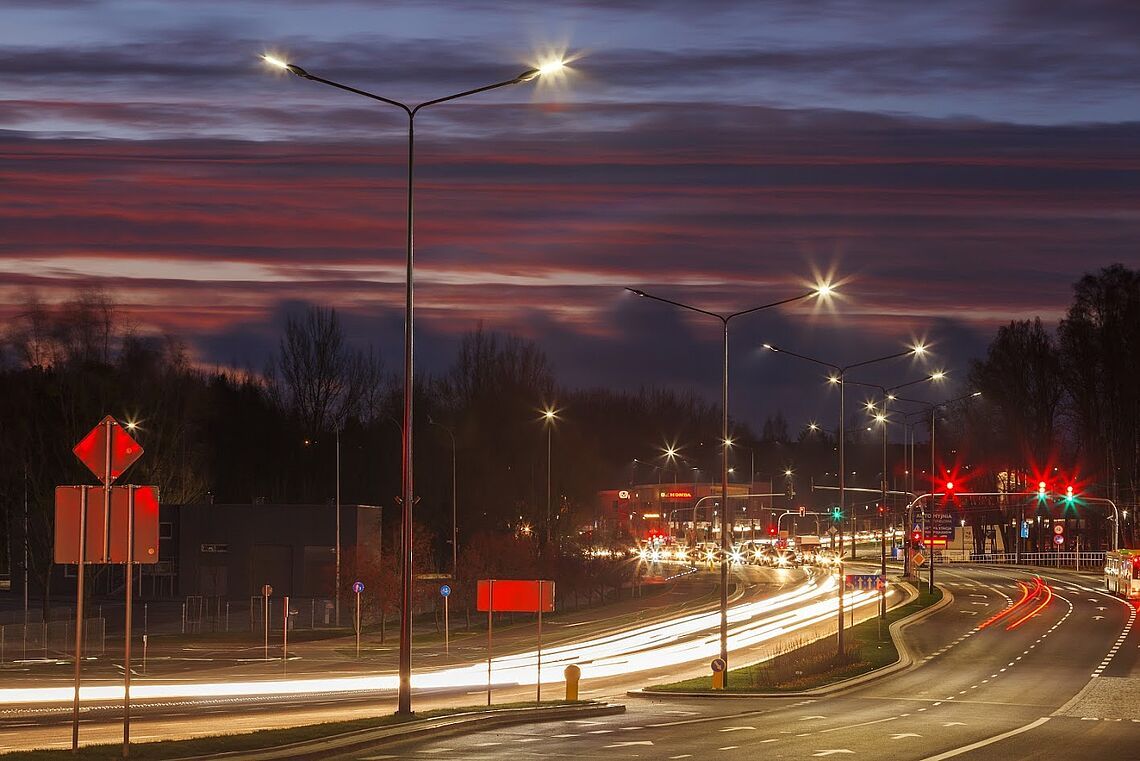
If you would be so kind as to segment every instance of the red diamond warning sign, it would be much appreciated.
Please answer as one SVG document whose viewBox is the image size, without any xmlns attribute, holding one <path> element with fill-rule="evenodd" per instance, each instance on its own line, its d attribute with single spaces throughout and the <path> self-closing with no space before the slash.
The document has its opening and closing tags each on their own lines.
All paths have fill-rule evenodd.
<svg viewBox="0 0 1140 761">
<path fill-rule="evenodd" d="M 114 481 L 143 454 L 143 449 L 118 423 L 113 417 L 107 416 L 96 426 L 74 447 L 73 452 L 93 473 L 98 479 L 106 484 Z M 110 463 L 110 480 L 107 482 L 107 471 L 108 455 Z"/>
</svg>

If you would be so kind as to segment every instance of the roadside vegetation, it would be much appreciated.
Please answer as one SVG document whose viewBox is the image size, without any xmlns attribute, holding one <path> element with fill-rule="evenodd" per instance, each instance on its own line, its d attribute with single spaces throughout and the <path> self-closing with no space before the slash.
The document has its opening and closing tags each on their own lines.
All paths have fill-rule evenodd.
<svg viewBox="0 0 1140 761">
<path fill-rule="evenodd" d="M 884 621 L 874 617 L 844 630 L 845 647 L 842 655 L 838 651 L 835 635 L 811 642 L 801 639 L 793 641 L 774 658 L 729 672 L 727 692 L 795 692 L 824 686 L 887 666 L 898 660 L 898 652 L 889 634 L 889 625 L 937 602 L 943 596 L 937 587 L 933 595 L 924 591 L 912 602 L 888 611 Z M 683 692 L 712 692 L 711 675 L 678 682 L 650 687 L 648 691 Z"/>
</svg>

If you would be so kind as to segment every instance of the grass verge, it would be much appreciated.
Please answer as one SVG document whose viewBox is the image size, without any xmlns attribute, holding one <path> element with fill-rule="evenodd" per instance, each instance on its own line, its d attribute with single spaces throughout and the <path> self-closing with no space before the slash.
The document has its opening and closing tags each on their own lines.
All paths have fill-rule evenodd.
<svg viewBox="0 0 1140 761">
<path fill-rule="evenodd" d="M 937 602 L 943 595 L 937 587 L 933 595 L 924 591 L 912 602 L 888 611 L 886 619 L 881 624 L 877 616 L 844 630 L 845 652 L 839 655 L 834 635 L 813 642 L 795 641 L 772 659 L 728 672 L 728 690 L 715 692 L 743 693 L 756 692 L 794 692 L 817 688 L 881 668 L 897 661 L 898 652 L 889 634 L 889 625 Z M 647 692 L 712 692 L 711 675 L 672 683 L 646 687 Z"/>
<path fill-rule="evenodd" d="M 497 705 L 489 709 L 484 706 L 475 706 L 440 709 L 420 712 L 411 717 L 392 715 L 346 721 L 325 723 L 239 734 L 210 736 L 186 740 L 139 743 L 131 745 L 130 758 L 142 761 L 161 761 L 236 751 L 253 751 L 338 735 L 359 730 L 374 729 L 464 713 L 495 711 L 536 706 L 533 701 Z M 122 745 L 118 744 L 82 746 L 77 753 L 66 750 L 21 751 L 0 756 L 5 761 L 61 761 L 66 758 L 81 761 L 103 761 L 109 759 L 121 759 Z M 542 701 L 543 708 L 583 704 L 589 701 Z"/>
</svg>

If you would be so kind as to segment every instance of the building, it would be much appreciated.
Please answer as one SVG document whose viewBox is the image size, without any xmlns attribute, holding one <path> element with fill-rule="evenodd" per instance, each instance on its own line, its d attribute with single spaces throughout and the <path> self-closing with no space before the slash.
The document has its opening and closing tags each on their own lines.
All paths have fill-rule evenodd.
<svg viewBox="0 0 1140 761">
<path fill-rule="evenodd" d="M 594 531 L 599 537 L 616 540 L 629 539 L 642 541 L 659 536 L 687 542 L 718 541 L 719 535 L 721 485 L 717 483 L 687 482 L 677 483 L 632 485 L 628 488 L 604 490 L 598 493 Z M 787 501 L 783 494 L 773 495 L 771 481 L 755 481 L 751 483 L 729 483 L 728 492 L 735 541 L 763 535 L 769 525 L 775 525 L 776 516 L 784 511 L 783 503 Z"/>
<path fill-rule="evenodd" d="M 334 592 L 336 559 L 336 507 L 331 504 L 190 504 L 164 507 L 164 523 L 168 516 L 170 524 L 163 532 L 169 536 L 170 558 L 164 555 L 165 548 L 160 538 L 160 560 L 171 560 L 177 576 L 176 595 L 228 598 L 246 598 L 261 594 L 262 587 L 268 583 L 277 595 L 300 597 L 332 597 Z M 374 562 L 379 561 L 382 508 L 364 505 L 340 505 L 342 573 L 346 572 L 351 562 L 358 557 Z"/>
</svg>

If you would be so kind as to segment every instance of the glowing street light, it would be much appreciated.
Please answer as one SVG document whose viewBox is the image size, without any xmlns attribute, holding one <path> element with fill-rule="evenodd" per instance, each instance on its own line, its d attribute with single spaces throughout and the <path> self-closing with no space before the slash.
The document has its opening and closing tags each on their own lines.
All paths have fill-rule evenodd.
<svg viewBox="0 0 1140 761">
<path fill-rule="evenodd" d="M 830 283 L 825 283 L 799 295 L 728 314 L 714 312 L 631 288 L 625 289 L 638 296 L 665 303 L 677 308 L 717 319 L 722 323 L 722 413 L 721 504 L 725 507 L 720 513 L 720 540 L 721 544 L 720 571 L 720 657 L 725 663 L 727 675 L 728 655 L 728 628 L 727 577 L 730 527 L 726 525 L 726 518 L 731 512 L 728 508 L 728 451 L 730 439 L 728 425 L 728 402 L 729 360 L 728 345 L 730 321 L 738 317 L 813 297 L 826 300 L 835 293 Z"/>
<path fill-rule="evenodd" d="M 488 91 L 533 80 L 562 69 L 562 62 L 550 62 L 525 71 L 511 79 L 414 104 L 408 104 L 314 75 L 278 56 L 267 54 L 261 56 L 267 65 L 293 74 L 304 79 L 322 84 L 400 109 L 407 115 L 408 132 L 407 147 L 405 318 L 404 346 L 403 435 L 401 466 L 402 484 L 401 570 L 402 594 L 399 659 L 399 683 L 397 714 L 406 715 L 411 714 L 411 615 L 414 566 L 412 556 L 412 506 L 414 502 L 413 477 L 413 427 L 412 422 L 414 381 L 413 350 L 414 311 L 413 240 L 415 118 L 423 109 Z"/>
<path fill-rule="evenodd" d="M 840 393 L 840 406 L 838 440 L 839 470 L 839 505 L 842 511 L 845 506 L 845 397 L 846 375 L 848 371 L 858 368 L 907 356 L 924 356 L 927 351 L 925 345 L 918 343 L 907 350 L 884 356 L 843 366 L 775 346 L 769 343 L 764 343 L 763 348 L 774 353 L 783 354 L 828 368 L 832 371 L 828 377 L 828 382 L 839 387 Z M 843 550 L 843 536 L 841 524 L 839 536 L 839 551 L 841 557 Z M 852 543 L 852 558 L 856 557 L 854 537 Z"/>
<path fill-rule="evenodd" d="M 546 529 L 545 534 L 546 543 L 549 544 L 551 540 L 551 466 L 552 462 L 551 457 L 551 436 L 555 421 L 559 419 L 558 414 L 559 410 L 549 407 L 542 411 L 542 419 L 547 431 L 547 452 L 548 456 L 547 471 Z"/>
</svg>

